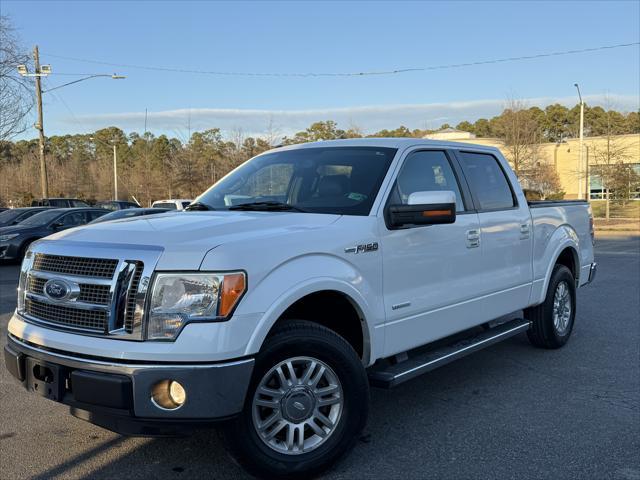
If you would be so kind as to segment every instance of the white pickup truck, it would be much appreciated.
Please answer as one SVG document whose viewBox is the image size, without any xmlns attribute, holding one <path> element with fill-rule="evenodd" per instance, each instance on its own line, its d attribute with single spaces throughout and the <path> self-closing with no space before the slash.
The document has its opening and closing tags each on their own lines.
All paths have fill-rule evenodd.
<svg viewBox="0 0 640 480">
<path fill-rule="evenodd" d="M 186 211 L 110 222 L 64 231 L 32 244 L 21 266 L 16 312 L 9 322 L 5 366 L 30 391 L 70 406 L 71 414 L 122 434 L 163 435 L 219 421 L 226 446 L 252 474 L 265 477 L 314 475 L 331 465 L 353 445 L 367 418 L 369 386 L 390 387 L 479 349 L 524 331 L 535 346 L 554 349 L 565 345 L 575 325 L 576 289 L 590 282 L 596 273 L 590 205 L 583 201 L 527 202 L 514 173 L 498 150 L 482 146 L 415 139 L 359 139 L 313 143 L 274 149 L 247 161 L 198 197 Z"/>
</svg>

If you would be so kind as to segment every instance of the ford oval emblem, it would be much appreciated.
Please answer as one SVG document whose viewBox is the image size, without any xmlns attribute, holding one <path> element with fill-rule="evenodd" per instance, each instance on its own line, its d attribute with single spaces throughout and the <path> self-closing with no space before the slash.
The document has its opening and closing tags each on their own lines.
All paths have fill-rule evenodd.
<svg viewBox="0 0 640 480">
<path fill-rule="evenodd" d="M 65 281 L 58 279 L 49 279 L 44 285 L 43 292 L 46 297 L 50 299 L 55 301 L 59 301 L 64 300 L 68 298 L 72 290 L 70 286 Z"/>
</svg>

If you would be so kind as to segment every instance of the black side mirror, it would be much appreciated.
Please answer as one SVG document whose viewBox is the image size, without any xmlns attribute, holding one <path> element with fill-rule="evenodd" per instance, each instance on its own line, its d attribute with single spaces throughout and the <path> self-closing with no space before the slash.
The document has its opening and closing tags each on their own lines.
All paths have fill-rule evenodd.
<svg viewBox="0 0 640 480">
<path fill-rule="evenodd" d="M 389 208 L 389 221 L 391 227 L 397 228 L 409 225 L 422 225 L 445 224 L 455 223 L 456 217 L 456 197 L 454 192 L 450 191 L 430 191 L 428 192 L 414 192 L 409 197 L 407 205 L 391 205 Z"/>
<path fill-rule="evenodd" d="M 63 222 L 58 221 L 58 222 L 53 223 L 52 226 L 53 229 L 56 230 L 62 229 L 64 226 Z"/>
</svg>

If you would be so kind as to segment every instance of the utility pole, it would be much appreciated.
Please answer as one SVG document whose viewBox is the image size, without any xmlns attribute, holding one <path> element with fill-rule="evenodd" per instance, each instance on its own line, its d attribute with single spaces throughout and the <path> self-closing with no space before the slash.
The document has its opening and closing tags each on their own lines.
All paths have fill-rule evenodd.
<svg viewBox="0 0 640 480">
<path fill-rule="evenodd" d="M 116 74 L 94 74 L 55 87 L 47 90 L 42 91 L 41 77 L 50 75 L 52 72 L 50 65 L 40 65 L 39 50 L 36 44 L 33 52 L 35 72 L 30 73 L 26 64 L 17 65 L 17 69 L 20 75 L 24 77 L 35 77 L 36 99 L 38 118 L 35 128 L 39 131 L 39 150 L 40 168 L 41 188 L 42 198 L 48 198 L 48 178 L 45 157 L 45 139 L 43 121 L 43 109 L 42 94 L 70 85 L 85 81 L 93 78 L 102 77 L 108 77 L 114 79 L 123 79 L 127 77 Z M 116 198 L 117 196 L 117 184 L 116 186 Z M 114 159 L 115 157 L 115 146 L 114 148 Z"/>
<path fill-rule="evenodd" d="M 584 167 L 583 153 L 584 147 L 584 102 L 581 96 L 579 85 L 576 82 L 574 85 L 576 88 L 579 96 L 580 104 L 580 116 L 579 139 L 579 163 L 578 172 L 581 173 Z M 587 187 L 585 193 L 585 198 L 588 202 L 589 198 L 589 191 L 588 184 L 589 186 L 588 173 L 588 166 L 587 164 L 586 173 L 586 182 Z M 579 186 L 579 197 L 582 197 L 582 184 L 580 181 Z"/>
<path fill-rule="evenodd" d="M 36 95 L 38 114 L 38 123 L 35 125 L 39 132 L 39 146 L 40 168 L 41 190 L 42 198 L 48 198 L 48 180 L 45 156 L 45 140 L 43 122 L 43 113 L 42 96 L 40 64 L 38 47 L 36 44 L 33 51 L 36 77 L 35 75 Z"/>
<path fill-rule="evenodd" d="M 118 190 L 117 169 L 117 147 L 115 143 L 113 145 L 113 159 L 114 181 L 114 200 L 118 200 Z"/>
</svg>

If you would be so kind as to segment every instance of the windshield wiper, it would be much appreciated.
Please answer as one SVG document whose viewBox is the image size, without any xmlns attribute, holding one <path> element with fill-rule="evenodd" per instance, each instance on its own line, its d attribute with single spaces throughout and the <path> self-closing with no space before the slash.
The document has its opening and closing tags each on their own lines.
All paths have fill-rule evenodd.
<svg viewBox="0 0 640 480">
<path fill-rule="evenodd" d="M 274 201 L 263 201 L 259 202 L 253 202 L 230 206 L 228 210 L 253 211 L 294 211 L 299 212 L 306 213 L 306 211 L 300 208 L 286 203 Z"/>
<path fill-rule="evenodd" d="M 215 208 L 201 202 L 196 202 L 189 204 L 185 209 L 185 211 L 206 211 L 215 210 Z"/>
</svg>

